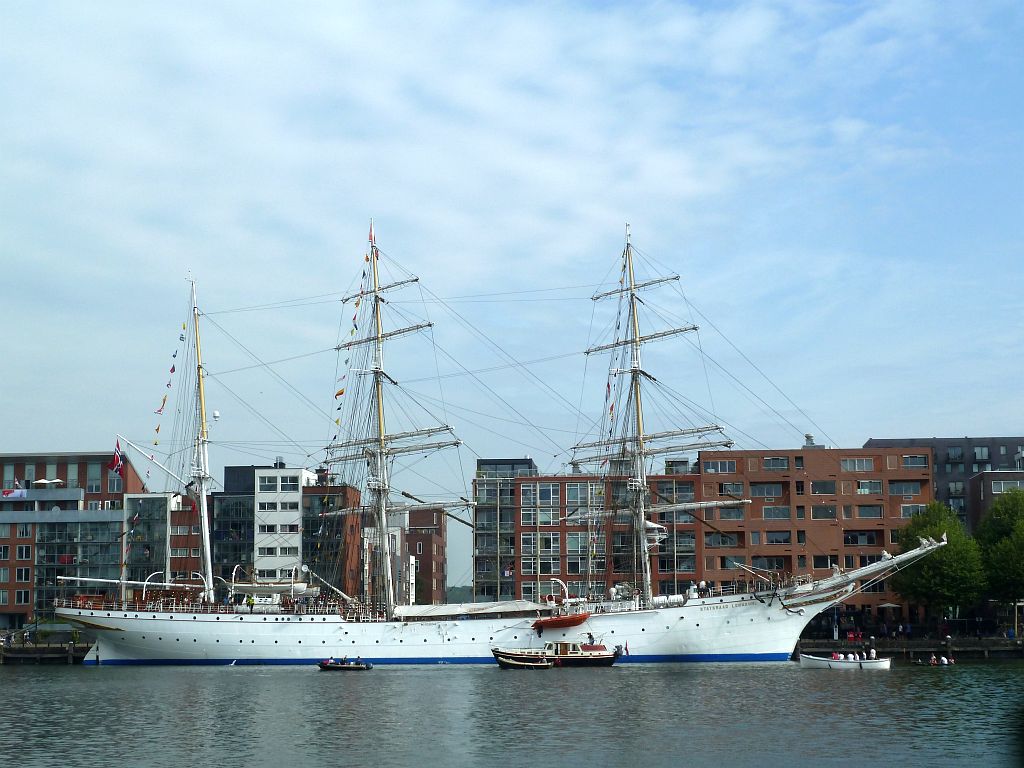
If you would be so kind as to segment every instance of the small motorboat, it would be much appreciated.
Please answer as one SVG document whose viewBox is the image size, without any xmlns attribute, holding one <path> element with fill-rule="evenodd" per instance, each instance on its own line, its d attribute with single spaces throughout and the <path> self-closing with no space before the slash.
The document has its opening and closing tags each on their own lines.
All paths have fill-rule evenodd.
<svg viewBox="0 0 1024 768">
<path fill-rule="evenodd" d="M 491 651 L 498 663 L 504 668 L 503 663 L 524 663 L 547 662 L 556 667 L 611 667 L 622 654 L 621 645 L 609 650 L 605 645 L 593 643 L 557 642 L 548 641 L 541 648 L 521 648 L 517 649 L 493 647 Z"/>
<path fill-rule="evenodd" d="M 321 671 L 363 671 L 373 669 L 372 663 L 358 659 L 354 661 L 346 659 L 339 660 L 330 657 L 329 659 L 318 662 L 318 666 Z"/>
<path fill-rule="evenodd" d="M 889 670 L 892 658 L 857 659 L 821 657 L 800 653 L 799 658 L 800 667 L 823 669 L 853 669 L 876 670 Z"/>
</svg>

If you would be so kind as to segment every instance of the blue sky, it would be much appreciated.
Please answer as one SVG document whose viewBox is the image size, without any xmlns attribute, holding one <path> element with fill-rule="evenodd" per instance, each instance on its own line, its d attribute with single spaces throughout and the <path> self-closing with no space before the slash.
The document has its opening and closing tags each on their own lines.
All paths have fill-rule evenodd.
<svg viewBox="0 0 1024 768">
<path fill-rule="evenodd" d="M 596 398 L 583 395 L 584 363 L 592 312 L 589 296 L 618 256 L 628 221 L 637 247 L 680 275 L 685 295 L 721 335 L 701 318 L 703 350 L 758 392 L 783 419 L 691 360 L 655 351 L 650 361 L 680 389 L 709 399 L 726 422 L 743 425 L 742 447 L 789 447 L 807 430 L 829 444 L 850 448 L 871 437 L 1022 433 L 1024 124 L 1024 14 L 1016 2 L 794 2 L 746 3 L 183 3 L 177 4 L 8 2 L 0 7 L 0 256 L 5 274 L 1 452 L 107 449 L 117 432 L 147 442 L 193 274 L 204 310 L 266 361 L 297 358 L 274 367 L 283 379 L 257 384 L 255 373 L 224 375 L 211 388 L 212 405 L 223 413 L 213 439 L 251 444 L 242 451 L 214 450 L 214 464 L 303 458 L 275 441 L 282 432 L 304 446 L 326 440 L 336 360 L 322 351 L 336 344 L 342 313 L 335 299 L 357 279 L 371 217 L 381 246 L 440 297 L 490 296 L 452 303 L 461 315 L 521 361 L 566 354 L 535 369 L 546 388 L 497 373 L 488 383 L 522 414 L 553 429 L 546 436 L 465 412 L 448 414 L 468 449 L 448 467 L 457 476 L 479 456 L 532 454 L 544 468 L 560 469 L 557 445 L 571 446 L 578 418 L 548 388 L 588 411 L 600 402 L 602 384 L 587 373 Z M 445 336 L 439 342 L 480 369 L 495 362 L 459 323 Z M 207 368 L 224 372 L 245 364 L 237 348 L 212 336 Z M 287 310 L 240 313 L 227 310 L 315 296 Z M 446 403 L 472 393 L 454 377 Z M 414 358 L 405 379 L 434 366 Z M 454 582 L 468 570 L 468 559 L 452 562 Z M 494 413 L 473 394 L 465 408 Z"/>
</svg>

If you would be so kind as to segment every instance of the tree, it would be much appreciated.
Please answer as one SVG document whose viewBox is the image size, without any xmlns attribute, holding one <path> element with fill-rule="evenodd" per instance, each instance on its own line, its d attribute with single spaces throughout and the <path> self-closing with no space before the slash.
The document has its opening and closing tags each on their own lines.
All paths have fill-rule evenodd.
<svg viewBox="0 0 1024 768">
<path fill-rule="evenodd" d="M 1010 537 L 1018 523 L 1024 519 L 1024 490 L 1013 489 L 1000 495 L 978 526 L 976 537 L 983 549 L 990 547 L 1002 539 Z"/>
<path fill-rule="evenodd" d="M 1000 496 L 979 524 L 977 535 L 982 551 L 983 560 L 993 598 L 1014 604 L 1016 613 L 1016 603 L 1024 597 L 1024 491 L 1014 489 Z"/>
<path fill-rule="evenodd" d="M 909 524 L 900 531 L 898 540 L 904 552 L 916 548 L 919 538 L 940 539 L 945 533 L 948 544 L 896 574 L 890 581 L 892 588 L 908 600 L 942 610 L 948 607 L 970 605 L 976 602 L 986 588 L 986 576 L 978 543 L 967 534 L 955 513 L 939 502 L 930 502 L 924 511 L 914 516 Z"/>
</svg>

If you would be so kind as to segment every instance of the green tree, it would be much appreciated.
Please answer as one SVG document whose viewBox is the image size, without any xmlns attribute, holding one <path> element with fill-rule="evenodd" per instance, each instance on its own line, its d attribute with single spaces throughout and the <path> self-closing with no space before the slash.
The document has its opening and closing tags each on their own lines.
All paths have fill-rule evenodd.
<svg viewBox="0 0 1024 768">
<path fill-rule="evenodd" d="M 939 502 L 932 502 L 901 531 L 898 540 L 905 552 L 918 546 L 920 538 L 932 538 L 939 540 L 945 533 L 947 537 L 946 545 L 893 576 L 890 582 L 893 589 L 910 601 L 943 611 L 948 607 L 970 605 L 977 601 L 986 588 L 986 576 L 978 543 L 967 534 L 955 513 Z"/>
<path fill-rule="evenodd" d="M 1018 523 L 1024 519 L 1024 490 L 1013 489 L 1000 495 L 988 512 L 979 523 L 976 537 L 983 549 L 991 546 L 1003 539 L 1010 537 Z"/>
<path fill-rule="evenodd" d="M 979 524 L 977 534 L 982 551 L 983 560 L 993 598 L 1015 604 L 1024 597 L 1024 490 L 1011 490 L 1000 496 Z"/>
</svg>

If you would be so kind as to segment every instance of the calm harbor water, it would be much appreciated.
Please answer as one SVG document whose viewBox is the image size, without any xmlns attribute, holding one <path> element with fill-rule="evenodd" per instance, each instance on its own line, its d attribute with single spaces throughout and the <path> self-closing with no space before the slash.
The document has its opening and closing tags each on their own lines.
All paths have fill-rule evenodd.
<svg viewBox="0 0 1024 768">
<path fill-rule="evenodd" d="M 739 664 L 621 665 L 608 669 L 505 671 L 483 666 L 379 667 L 365 673 L 323 673 L 314 668 L 272 667 L 91 668 L 60 666 L 0 666 L 0 688 L 8 705 L 0 732 L 0 755 L 13 767 L 102 765 L 199 767 L 418 766 L 637 766 L 844 766 L 1018 766 L 1024 722 L 1024 661 L 963 663 L 947 670 L 895 665 L 888 673 L 799 669 L 798 664 Z"/>
</svg>

